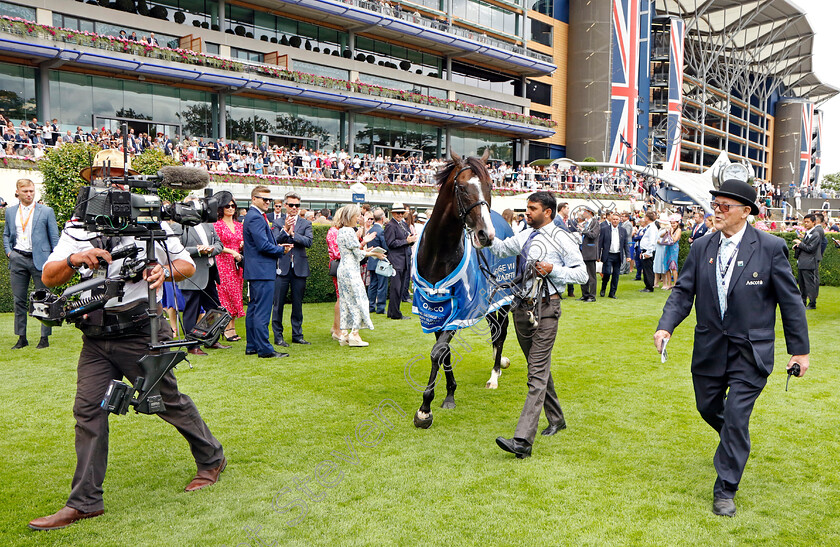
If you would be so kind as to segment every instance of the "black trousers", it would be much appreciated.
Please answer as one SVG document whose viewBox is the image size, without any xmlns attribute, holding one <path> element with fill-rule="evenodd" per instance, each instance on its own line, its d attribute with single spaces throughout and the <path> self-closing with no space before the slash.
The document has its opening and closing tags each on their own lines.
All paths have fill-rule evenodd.
<svg viewBox="0 0 840 547">
<path fill-rule="evenodd" d="M 615 296 L 616 294 L 622 262 L 621 261 L 621 253 L 608 253 L 606 257 L 604 257 L 602 269 L 603 277 L 602 279 L 601 292 L 605 292 L 608 283 L 610 287 L 609 296 Z"/>
<path fill-rule="evenodd" d="M 221 307 L 215 282 L 209 281 L 206 288 L 202 290 L 182 290 L 185 302 L 183 316 L 183 324 L 185 333 L 189 333 L 195 325 L 202 308 L 206 311 Z"/>
<path fill-rule="evenodd" d="M 387 317 L 394 319 L 398 319 L 402 317 L 400 309 L 404 288 L 408 285 L 410 274 L 410 270 L 406 268 L 404 269 L 396 269 L 396 276 L 390 277 L 389 300 L 388 304 Z"/>
<path fill-rule="evenodd" d="M 561 309 L 559 297 L 547 300 L 543 299 L 539 305 L 540 318 L 536 327 L 530 323 L 526 311 L 519 307 L 515 309 L 513 315 L 515 329 L 520 346 L 526 358 L 528 367 L 528 392 L 524 406 L 515 430 L 514 437 L 533 444 L 538 427 L 540 416 L 544 409 L 549 424 L 556 424 L 563 420 L 563 413 L 555 389 L 551 369 L 551 355 L 555 342 Z"/>
<path fill-rule="evenodd" d="M 41 278 L 42 272 L 35 267 L 32 257 L 27 257 L 13 250 L 8 258 L 9 264 L 10 285 L 12 290 L 14 302 L 14 331 L 17 336 L 26 336 L 30 280 L 34 283 L 36 290 L 45 288 Z M 51 327 L 41 323 L 41 337 L 48 337 L 51 333 Z"/>
<path fill-rule="evenodd" d="M 646 289 L 653 290 L 654 284 L 654 275 L 653 266 L 654 258 L 653 256 L 641 259 L 641 264 L 644 284 Z"/>
<path fill-rule="evenodd" d="M 818 294 L 818 284 L 817 269 L 799 269 L 798 274 L 798 283 L 803 302 L 806 303 L 809 299 L 811 304 L 815 304 Z"/>
<path fill-rule="evenodd" d="M 283 338 L 283 316 L 287 293 L 291 288 L 292 311 L 290 317 L 292 329 L 292 340 L 303 340 L 302 326 L 303 316 L 302 307 L 307 278 L 298 276 L 291 272 L 284 276 L 276 276 L 273 305 L 272 329 L 276 343 Z"/>
<path fill-rule="evenodd" d="M 67 505 L 83 512 L 90 512 L 104 509 L 102 485 L 106 474 L 109 436 L 109 415 L 99 406 L 111 381 L 125 377 L 133 384 L 142 373 L 137 360 L 147 352 L 149 337 L 143 336 L 105 340 L 84 337 L 78 364 L 76 397 L 73 409 L 75 420 L 75 444 L 77 464 Z M 164 376 L 158 386 L 167 410 L 158 416 L 173 425 L 187 441 L 198 469 L 205 470 L 217 467 L 223 459 L 223 450 L 219 441 L 213 436 L 190 397 L 180 392 L 174 375 L 172 370 Z M 154 473 L 154 459 L 171 458 L 171 454 L 160 453 L 149 440 L 137 440 L 136 456 L 148 461 L 150 478 Z M 172 331 L 167 321 L 160 319 L 160 341 L 170 340 Z"/>
<path fill-rule="evenodd" d="M 750 452 L 749 421 L 754 404 L 766 384 L 766 377 L 762 376 L 753 360 L 751 347 L 741 348 L 729 341 L 727 356 L 727 367 L 725 375 L 720 377 L 705 376 L 694 374 L 693 379 L 697 409 L 705 421 L 719 433 L 720 441 L 714 457 L 714 465 L 717 472 L 717 478 L 714 485 L 714 497 L 733 499 L 737 490 Z"/>
<path fill-rule="evenodd" d="M 596 271 L 596 260 L 585 260 L 584 262 L 589 277 L 587 282 L 585 284 L 581 284 L 582 297 L 584 298 L 595 297 L 595 292 L 597 288 Z"/>
</svg>

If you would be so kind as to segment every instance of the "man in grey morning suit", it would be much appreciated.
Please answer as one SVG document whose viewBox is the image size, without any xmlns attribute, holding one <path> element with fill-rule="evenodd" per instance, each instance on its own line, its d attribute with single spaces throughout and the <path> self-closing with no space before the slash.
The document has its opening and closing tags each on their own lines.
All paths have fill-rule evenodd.
<svg viewBox="0 0 840 547">
<path fill-rule="evenodd" d="M 654 339 L 658 351 L 662 351 L 663 344 L 696 304 L 696 326 L 691 367 L 697 408 L 703 419 L 719 433 L 720 441 L 714 459 L 717 479 L 714 485 L 713 511 L 716 515 L 735 516 L 734 498 L 750 452 L 749 419 L 755 402 L 773 369 L 776 309 L 780 308 L 788 354 L 792 355 L 787 368 L 799 363 L 802 376 L 809 367 L 809 342 L 806 316 L 789 262 L 787 246 L 781 238 L 756 230 L 745 221 L 751 212 L 757 215 L 756 192 L 748 183 L 727 179 L 717 191 L 712 191 L 716 233 L 700 238 L 694 242 L 675 286 L 665 305 Z"/>
</svg>

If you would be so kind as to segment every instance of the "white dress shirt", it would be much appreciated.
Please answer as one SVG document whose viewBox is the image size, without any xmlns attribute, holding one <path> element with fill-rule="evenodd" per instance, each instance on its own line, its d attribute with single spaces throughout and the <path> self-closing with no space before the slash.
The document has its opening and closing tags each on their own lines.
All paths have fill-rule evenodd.
<svg viewBox="0 0 840 547">
<path fill-rule="evenodd" d="M 32 252 L 32 235 L 35 204 L 34 201 L 30 206 L 26 207 L 19 203 L 18 212 L 15 216 L 16 239 L 14 248 L 19 251 Z M 26 224 L 24 229 L 24 223 Z"/>
<path fill-rule="evenodd" d="M 619 228 L 620 227 L 616 226 L 611 228 L 611 240 L 609 252 L 612 253 L 620 253 L 620 237 Z"/>
<path fill-rule="evenodd" d="M 728 290 L 734 269 L 736 265 L 738 252 L 740 243 L 746 230 L 746 222 L 741 230 L 728 239 L 734 246 L 732 251 L 729 252 L 732 253 L 730 265 L 723 280 L 723 291 L 728 294 Z M 725 238 L 722 232 L 721 234 L 721 239 L 719 245 L 719 252 Z M 726 262 L 724 262 L 722 267 L 726 268 Z"/>
<path fill-rule="evenodd" d="M 539 229 L 539 233 L 532 239 L 529 249 L 527 260 L 547 262 L 552 264 L 552 270 L 546 277 L 550 282 L 548 288 L 549 295 L 563 289 L 565 284 L 570 283 L 580 284 L 588 281 L 588 276 L 579 247 L 572 236 L 551 222 Z M 505 240 L 495 238 L 490 249 L 493 254 L 500 257 L 506 257 L 519 255 L 534 229 L 529 227 Z M 530 288 L 530 284 L 525 287 Z"/>
</svg>

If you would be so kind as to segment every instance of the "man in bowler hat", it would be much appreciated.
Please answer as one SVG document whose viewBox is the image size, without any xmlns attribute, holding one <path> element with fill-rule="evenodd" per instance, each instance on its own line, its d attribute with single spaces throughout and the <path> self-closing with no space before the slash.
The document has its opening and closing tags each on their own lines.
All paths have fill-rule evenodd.
<svg viewBox="0 0 840 547">
<path fill-rule="evenodd" d="M 717 478 L 714 484 L 713 514 L 734 517 L 736 510 L 734 499 L 750 452 L 749 420 L 754 404 L 773 369 L 776 309 L 781 309 L 787 352 L 792 355 L 786 367 L 791 370 L 798 363 L 801 377 L 809 367 L 809 339 L 805 311 L 788 259 L 788 250 L 784 240 L 753 228 L 747 221 L 747 216 L 758 214 L 755 189 L 749 183 L 732 179 L 723 182 L 718 190 L 712 191 L 715 233 L 694 241 L 676 284 L 665 305 L 654 339 L 659 353 L 676 328 L 689 314 L 696 303 L 696 324 L 691 368 L 697 408 L 704 420 L 718 432 L 720 440 L 714 459 Z"/>
</svg>

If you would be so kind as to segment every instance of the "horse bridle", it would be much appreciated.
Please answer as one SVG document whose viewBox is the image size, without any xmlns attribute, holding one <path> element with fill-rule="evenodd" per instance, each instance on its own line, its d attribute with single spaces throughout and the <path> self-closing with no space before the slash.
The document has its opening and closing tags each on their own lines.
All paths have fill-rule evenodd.
<svg viewBox="0 0 840 547">
<path fill-rule="evenodd" d="M 468 165 L 462 168 L 458 171 L 453 179 L 455 201 L 458 209 L 459 220 L 466 226 L 466 217 L 470 212 L 473 209 L 482 205 L 487 205 L 489 210 L 489 205 L 485 200 L 481 199 L 470 204 L 469 206 L 465 207 L 462 200 L 463 192 L 458 183 L 458 177 L 464 172 L 469 170 L 472 171 L 472 167 Z"/>
</svg>

